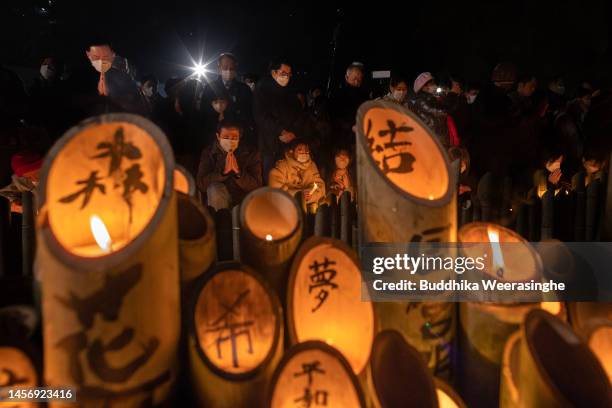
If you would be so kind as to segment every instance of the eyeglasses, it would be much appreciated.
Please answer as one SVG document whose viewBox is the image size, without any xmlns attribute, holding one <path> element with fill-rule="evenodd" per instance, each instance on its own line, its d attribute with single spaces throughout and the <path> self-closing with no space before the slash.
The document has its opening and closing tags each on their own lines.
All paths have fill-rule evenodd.
<svg viewBox="0 0 612 408">
<path fill-rule="evenodd" d="M 278 75 L 282 77 L 286 77 L 290 78 L 292 75 L 292 73 L 290 72 L 280 71 L 278 70 L 276 71 Z"/>
</svg>

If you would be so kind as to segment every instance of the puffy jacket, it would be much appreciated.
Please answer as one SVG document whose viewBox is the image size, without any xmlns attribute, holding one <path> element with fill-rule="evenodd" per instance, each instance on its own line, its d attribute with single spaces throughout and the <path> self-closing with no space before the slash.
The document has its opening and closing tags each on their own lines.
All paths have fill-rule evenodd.
<svg viewBox="0 0 612 408">
<path fill-rule="evenodd" d="M 270 171 L 269 178 L 269 186 L 281 189 L 287 192 L 293 196 L 299 191 L 307 189 L 312 189 L 316 182 L 317 188 L 312 194 L 310 202 L 318 202 L 321 198 L 325 197 L 325 184 L 320 175 L 316 164 L 311 160 L 306 163 L 301 163 L 294 159 L 288 151 L 282 160 L 277 161 L 275 167 Z"/>
<path fill-rule="evenodd" d="M 448 115 L 446 111 L 438 107 L 438 102 L 434 96 L 424 92 L 420 92 L 409 100 L 408 107 L 413 112 L 418 115 L 421 120 L 434 132 L 442 144 L 447 148 L 450 144 L 449 135 L 448 131 L 447 120 Z"/>
</svg>

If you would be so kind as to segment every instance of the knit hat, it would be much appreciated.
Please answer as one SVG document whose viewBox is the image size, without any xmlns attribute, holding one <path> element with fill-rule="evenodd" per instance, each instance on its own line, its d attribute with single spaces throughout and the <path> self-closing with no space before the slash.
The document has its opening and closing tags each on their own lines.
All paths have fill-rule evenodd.
<svg viewBox="0 0 612 408">
<path fill-rule="evenodd" d="M 415 93 L 417 93 L 430 81 L 434 79 L 431 73 L 429 72 L 423 72 L 415 79 L 413 88 Z"/>
<path fill-rule="evenodd" d="M 16 175 L 20 177 L 27 173 L 37 170 L 39 170 L 42 166 L 43 159 L 41 155 L 35 152 L 22 151 L 14 154 L 11 159 L 11 166 L 13 171 Z"/>
</svg>

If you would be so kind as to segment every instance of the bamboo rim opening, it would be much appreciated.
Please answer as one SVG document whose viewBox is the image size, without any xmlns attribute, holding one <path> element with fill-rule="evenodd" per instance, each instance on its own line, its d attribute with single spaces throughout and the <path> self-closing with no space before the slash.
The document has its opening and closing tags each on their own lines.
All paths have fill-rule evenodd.
<svg viewBox="0 0 612 408">
<path fill-rule="evenodd" d="M 373 382 L 377 398 L 383 407 L 402 406 L 437 407 L 437 396 L 434 381 L 420 353 L 406 342 L 401 334 L 393 330 L 386 330 L 379 333 L 374 340 L 370 362 Z"/>
<path fill-rule="evenodd" d="M 90 118 L 69 129 L 47 154 L 41 171 L 39 208 L 40 212 L 38 224 L 43 238 L 49 247 L 61 261 L 78 269 L 88 268 L 97 269 L 125 261 L 138 251 L 162 220 L 172 196 L 174 159 L 171 148 L 163 132 L 153 123 L 137 115 L 120 113 L 102 115 Z M 108 250 L 101 249 L 92 233 L 92 221 L 96 216 L 102 221 L 112 241 Z M 89 184 L 84 180 L 89 175 L 89 179 L 104 188 L 96 186 L 88 199 L 85 193 L 75 198 L 75 194 Z M 128 151 L 119 162 L 112 152 L 119 144 Z M 128 186 L 128 180 L 135 182 Z M 112 202 L 105 201 L 109 196 Z"/>
<path fill-rule="evenodd" d="M 396 104 L 383 101 L 370 101 L 361 105 L 357 114 L 358 138 L 368 160 L 383 180 L 403 195 L 407 195 L 420 204 L 428 206 L 441 206 L 447 204 L 451 199 L 455 189 L 455 175 L 452 173 L 447 153 L 438 139 L 418 117 L 407 109 Z M 383 154 L 388 150 L 390 155 Z"/>
<path fill-rule="evenodd" d="M 278 347 L 282 330 L 282 309 L 279 301 L 274 292 L 263 278 L 249 268 L 236 262 L 220 262 L 217 267 L 202 277 L 196 291 L 197 295 L 193 297 L 192 312 L 190 321 L 191 331 L 195 338 L 195 348 L 200 358 L 213 373 L 224 379 L 241 381 L 248 380 L 256 376 L 270 363 Z M 243 305 L 250 312 L 253 318 L 265 317 L 265 322 L 256 322 L 258 332 L 252 336 L 251 341 L 256 337 L 263 340 L 265 353 L 260 353 L 249 361 L 244 367 L 221 367 L 219 356 L 211 345 L 209 337 L 201 326 L 214 322 L 206 318 L 209 313 L 205 309 L 207 305 L 206 301 L 228 295 L 232 298 L 230 302 L 219 302 L 217 309 L 225 311 L 230 307 Z M 263 305 L 254 305 L 254 299 L 248 299 L 243 295 L 245 291 L 235 291 L 235 285 L 238 280 L 249 287 L 249 296 L 258 295 L 258 299 L 263 299 Z M 245 315 L 244 311 L 240 311 L 238 317 Z M 272 323 L 272 333 L 268 332 L 271 325 L 266 323 Z M 240 347 L 245 345 L 241 342 Z"/>
<path fill-rule="evenodd" d="M 248 232 L 260 240 L 273 241 L 281 241 L 291 236 L 299 227 L 301 220 L 300 215 L 300 211 L 294 199 L 282 190 L 264 187 L 254 191 L 247 196 L 243 202 L 241 208 L 241 223 Z"/>
<path fill-rule="evenodd" d="M 195 181 L 190 173 L 182 166 L 177 164 L 174 170 L 174 189 L 179 192 L 191 196 L 195 196 L 196 189 L 195 185 Z"/>
<path fill-rule="evenodd" d="M 201 211 L 204 209 L 198 206 L 192 201 L 191 197 L 183 194 L 178 194 L 178 223 L 179 239 L 183 241 L 194 241 L 200 239 L 205 236 L 208 232 L 209 227 L 206 215 Z"/>
<path fill-rule="evenodd" d="M 602 367 L 588 347 L 564 322 L 548 313 L 540 310 L 533 310 L 526 317 L 524 331 L 528 349 L 543 380 L 560 399 L 574 406 L 598 406 L 602 396 L 610 396 L 610 384 L 607 376 Z M 580 372 L 580 376 L 575 375 Z"/>
<path fill-rule="evenodd" d="M 591 322 L 592 326 L 589 331 L 588 337 L 588 344 L 590 348 L 599 360 L 607 374 L 610 382 L 612 385 L 612 321 L 604 319 L 595 319 Z"/>
<path fill-rule="evenodd" d="M 340 382 L 341 386 L 336 386 L 336 391 L 341 391 L 340 394 L 343 399 L 341 403 L 330 404 L 330 406 L 366 408 L 364 395 L 359 382 L 350 365 L 343 355 L 335 348 L 323 342 L 311 340 L 294 345 L 285 353 L 276 368 L 271 380 L 268 385 L 266 406 L 272 408 L 290 408 L 296 405 L 295 399 L 300 395 L 287 394 L 285 398 L 277 394 L 277 390 L 282 387 L 289 388 L 296 388 L 300 393 L 304 391 L 306 386 L 316 385 L 315 381 L 310 381 L 309 375 L 295 376 L 295 370 L 304 370 L 304 362 L 314 363 L 318 361 L 324 368 L 330 366 L 334 369 L 333 376 L 328 380 Z M 299 379 L 303 385 L 296 387 L 291 383 L 291 379 Z M 317 369 L 314 374 L 321 372 L 321 367 Z M 329 388 L 329 381 L 324 384 Z M 311 376 L 316 380 L 316 374 Z M 305 360 L 296 364 L 300 359 Z"/>
<path fill-rule="evenodd" d="M 465 403 L 453 388 L 445 382 L 437 378 L 434 378 L 434 382 L 436 387 L 436 394 L 439 408 L 466 408 Z"/>
</svg>

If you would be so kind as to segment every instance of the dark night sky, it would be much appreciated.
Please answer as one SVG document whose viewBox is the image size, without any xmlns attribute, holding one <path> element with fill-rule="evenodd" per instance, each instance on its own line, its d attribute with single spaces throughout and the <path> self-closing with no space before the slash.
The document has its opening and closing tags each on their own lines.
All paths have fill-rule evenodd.
<svg viewBox="0 0 612 408">
<path fill-rule="evenodd" d="M 611 69 L 610 0 L 570 0 L 546 1 L 524 0 L 475 1 L 433 0 L 422 2 L 403 2 L 404 6 L 374 1 L 370 7 L 359 3 L 291 1 L 248 2 L 179 0 L 162 2 L 117 0 L 96 1 L 32 0 L 3 0 L 1 17 L 3 60 L 12 65 L 37 67 L 40 58 L 49 53 L 60 54 L 84 64 L 83 47 L 91 36 L 109 38 L 117 51 L 135 64 L 141 73 L 154 71 L 161 79 L 180 72 L 180 66 L 191 65 L 190 56 L 197 58 L 203 51 L 205 61 L 228 49 L 240 57 L 242 71 L 263 72 L 271 55 L 286 54 L 295 62 L 297 70 L 309 72 L 311 78 L 325 80 L 330 64 L 330 42 L 339 23 L 337 72 L 353 60 L 363 61 L 371 69 L 397 69 L 410 75 L 426 70 L 449 70 L 468 77 L 485 78 L 495 62 L 506 59 L 515 60 L 525 69 L 544 76 L 559 72 L 578 77 L 604 78 Z"/>
</svg>

